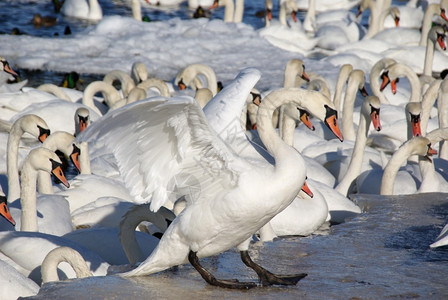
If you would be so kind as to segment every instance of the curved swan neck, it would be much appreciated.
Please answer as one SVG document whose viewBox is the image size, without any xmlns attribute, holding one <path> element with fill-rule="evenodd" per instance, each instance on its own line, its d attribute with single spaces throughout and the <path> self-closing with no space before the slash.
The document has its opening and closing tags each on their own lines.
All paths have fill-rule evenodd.
<svg viewBox="0 0 448 300">
<path fill-rule="evenodd" d="M 117 80 L 120 82 L 122 92 L 124 97 L 127 97 L 130 92 L 135 86 L 135 84 L 133 80 L 130 75 L 129 75 L 123 71 L 119 70 L 113 70 L 108 73 L 107 73 L 103 79 L 104 82 L 110 84 L 112 87 L 114 82 Z"/>
<path fill-rule="evenodd" d="M 341 112 L 341 101 L 343 90 L 347 81 L 348 78 L 353 69 L 352 65 L 350 64 L 344 64 L 340 69 L 335 89 L 333 100 L 334 105 L 339 115 Z"/>
<path fill-rule="evenodd" d="M 422 135 L 426 135 L 427 126 L 429 121 L 430 115 L 431 110 L 436 100 L 441 97 L 439 94 L 439 92 L 442 82 L 441 80 L 434 80 L 430 85 L 426 91 L 423 97 L 422 102 L 422 109 L 420 121 L 420 126 Z"/>
<path fill-rule="evenodd" d="M 168 86 L 163 80 L 156 78 L 150 78 L 143 81 L 136 86 L 144 90 L 147 90 L 151 88 L 155 88 L 159 90 L 160 95 L 164 97 L 170 97 L 170 94 Z"/>
<path fill-rule="evenodd" d="M 396 61 L 392 59 L 388 58 L 384 58 L 375 63 L 375 64 L 372 68 L 369 76 L 372 93 L 380 99 L 381 104 L 389 104 L 389 102 L 382 92 L 380 91 L 380 87 L 379 78 L 383 70 L 396 63 Z"/>
<path fill-rule="evenodd" d="M 164 214 L 168 214 L 171 212 L 163 207 L 160 208 L 158 212 L 151 212 L 147 203 L 142 205 L 136 205 L 132 208 L 124 215 L 119 227 L 120 229 L 119 234 L 120 242 L 127 257 L 131 265 L 142 261 L 147 258 L 143 254 L 137 242 L 135 228 L 143 221 L 148 221 L 159 227 L 162 231 L 166 231 L 167 225 Z M 170 221 L 174 220 L 175 216 L 172 212 L 169 218 Z"/>
<path fill-rule="evenodd" d="M 46 83 L 48 84 L 43 84 L 36 88 L 39 90 L 45 92 L 50 93 L 54 95 L 60 99 L 66 100 L 71 102 L 71 100 L 69 96 L 58 86 L 54 84 L 52 84 Z"/>
<path fill-rule="evenodd" d="M 370 112 L 370 98 L 366 98 L 361 108 L 361 112 L 359 120 L 358 128 L 354 146 L 353 149 L 350 162 L 346 172 L 342 180 L 338 184 L 335 189 L 342 194 L 346 196 L 353 181 L 357 178 L 361 171 L 365 147 L 367 142 L 367 138 L 371 121 Z"/>
<path fill-rule="evenodd" d="M 417 75 L 409 66 L 399 63 L 397 63 L 389 67 L 389 76 L 391 80 L 393 80 L 401 76 L 405 76 L 408 80 L 410 84 L 411 88 L 411 96 L 409 100 L 409 102 L 421 102 L 422 98 L 421 97 L 421 85 Z"/>
<path fill-rule="evenodd" d="M 443 81 L 441 85 L 440 93 L 437 101 L 437 105 L 439 122 L 439 128 L 444 128 L 448 127 L 448 79 Z M 447 141 L 444 140 L 440 142 L 439 149 L 439 157 L 443 159 L 448 160 L 448 145 Z"/>
<path fill-rule="evenodd" d="M 67 247 L 57 247 L 48 253 L 42 263 L 41 269 L 42 277 L 42 284 L 49 282 L 55 281 L 59 281 L 59 277 L 57 273 L 57 267 L 61 262 L 65 262 L 69 263 L 75 272 L 78 279 L 79 278 L 89 277 L 93 275 L 92 274 L 87 265 L 84 259 L 79 252 L 71 248 Z"/>
<path fill-rule="evenodd" d="M 392 195 L 394 186 L 395 179 L 401 165 L 412 155 L 425 155 L 427 151 L 427 146 L 429 143 L 429 139 L 422 137 L 415 137 L 409 140 L 404 144 L 397 150 L 389 161 L 384 170 L 382 179 L 381 184 L 380 195 Z"/>
<path fill-rule="evenodd" d="M 364 72 L 360 70 L 353 70 L 350 74 L 348 81 L 344 99 L 344 103 L 342 113 L 342 132 L 345 139 L 352 140 L 356 140 L 356 134 L 354 128 L 353 119 L 353 115 L 354 105 L 356 97 L 357 92 L 364 83 Z"/>
<path fill-rule="evenodd" d="M 433 3 L 428 5 L 424 14 L 421 30 L 421 36 L 419 44 L 421 46 L 427 46 L 428 34 L 432 24 L 432 20 L 434 16 L 434 15 L 438 15 L 440 12 L 440 4 L 438 3 Z"/>
<path fill-rule="evenodd" d="M 100 115 L 102 115 L 99 109 L 95 106 L 93 98 L 96 93 L 100 91 L 103 95 L 106 103 L 111 108 L 115 102 L 120 101 L 121 97 L 119 93 L 113 86 L 102 81 L 96 81 L 89 84 L 84 91 L 82 101 L 82 103 L 92 109 Z"/>
</svg>

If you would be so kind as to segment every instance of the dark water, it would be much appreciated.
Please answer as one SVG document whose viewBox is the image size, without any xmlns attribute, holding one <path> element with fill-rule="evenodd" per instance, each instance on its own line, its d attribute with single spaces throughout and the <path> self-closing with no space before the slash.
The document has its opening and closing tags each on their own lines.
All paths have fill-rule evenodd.
<svg viewBox="0 0 448 300">
<path fill-rule="evenodd" d="M 360 205 L 364 212 L 357 217 L 345 223 L 333 226 L 309 237 L 291 237 L 279 239 L 270 243 L 252 243 L 250 253 L 253 260 L 272 271 L 283 274 L 304 272 L 309 274 L 296 286 L 283 287 L 279 286 L 254 288 L 248 291 L 236 291 L 212 287 L 205 283 L 197 272 L 189 265 L 185 265 L 149 276 L 127 279 L 113 276 L 78 279 L 44 285 L 38 295 L 29 299 L 120 299 L 131 297 L 151 299 L 208 299 L 212 298 L 223 299 L 407 299 L 413 298 L 424 299 L 447 299 L 448 295 L 447 283 L 448 273 L 448 248 L 429 249 L 429 245 L 437 236 L 447 220 L 448 210 L 448 194 L 431 193 L 405 196 L 391 196 L 359 195 L 352 198 Z M 219 278 L 236 278 L 242 281 L 257 281 L 256 274 L 242 264 L 237 250 L 233 249 L 213 258 L 202 259 L 202 264 Z"/>
</svg>

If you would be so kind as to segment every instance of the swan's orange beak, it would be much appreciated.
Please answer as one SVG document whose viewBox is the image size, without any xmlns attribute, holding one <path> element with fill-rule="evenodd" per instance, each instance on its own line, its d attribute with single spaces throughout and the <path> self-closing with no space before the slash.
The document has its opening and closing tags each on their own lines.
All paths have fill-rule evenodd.
<svg viewBox="0 0 448 300">
<path fill-rule="evenodd" d="M 371 112 L 370 116 L 372 121 L 373 126 L 376 131 L 380 131 L 382 127 L 381 128 L 380 117 L 380 109 L 378 108 L 371 107 Z"/>
<path fill-rule="evenodd" d="M 257 130 L 257 124 L 253 124 L 252 126 L 252 130 Z"/>
<path fill-rule="evenodd" d="M 421 125 L 420 119 L 420 115 L 412 115 L 411 113 L 411 121 L 413 136 L 421 136 L 421 130 L 420 123 Z"/>
<path fill-rule="evenodd" d="M 75 167 L 77 168 L 78 172 L 81 172 L 81 169 L 79 161 L 79 157 L 81 150 L 75 145 L 73 145 L 73 150 L 70 156 L 70 158 Z"/>
<path fill-rule="evenodd" d="M 210 5 L 209 10 L 211 10 L 217 8 L 219 5 L 219 0 L 215 0 L 211 6 Z"/>
<path fill-rule="evenodd" d="M 324 123 L 335 135 L 341 142 L 343 141 L 343 137 L 341 132 L 340 131 L 337 121 L 337 111 L 327 106 L 325 106 L 325 107 L 327 111 Z"/>
<path fill-rule="evenodd" d="M 425 158 L 431 162 L 432 162 L 432 158 L 431 160 L 432 155 L 437 155 L 437 151 L 431 147 L 431 144 L 428 144 L 428 150 L 426 156 L 424 156 Z"/>
<path fill-rule="evenodd" d="M 7 206 L 6 198 L 4 197 L 2 197 L 2 199 L 0 202 L 0 215 L 1 215 L 9 222 L 14 226 L 17 224 L 15 222 L 11 215 Z"/>
<path fill-rule="evenodd" d="M 187 87 L 183 82 L 182 78 L 178 83 L 178 86 L 180 90 L 185 90 Z"/>
<path fill-rule="evenodd" d="M 305 181 L 301 189 L 304 192 L 310 197 L 313 198 L 313 194 L 312 192 Z"/>
<path fill-rule="evenodd" d="M 299 109 L 300 115 L 300 119 L 310 130 L 314 131 L 315 129 L 315 128 L 311 122 L 310 119 L 310 114 L 305 110 Z"/>
<path fill-rule="evenodd" d="M 382 80 L 382 83 L 380 87 L 380 91 L 382 92 L 387 86 L 390 82 L 390 79 L 388 75 L 388 72 L 384 72 L 381 76 Z"/>
<path fill-rule="evenodd" d="M 38 139 L 42 144 L 45 140 L 50 134 L 50 130 L 48 129 L 43 128 L 39 126 L 38 125 L 39 130 L 39 134 Z"/>
<path fill-rule="evenodd" d="M 254 102 L 252 103 L 258 106 L 261 104 L 261 96 L 259 97 L 254 97 L 252 102 Z"/>
<path fill-rule="evenodd" d="M 399 27 L 400 18 L 398 16 L 394 18 L 395 26 L 398 27 Z"/>
<path fill-rule="evenodd" d="M 7 62 L 5 62 L 4 65 L 4 71 L 16 77 L 20 76 L 11 68 Z"/>
<path fill-rule="evenodd" d="M 397 91 L 397 88 L 398 78 L 396 79 L 391 81 L 391 89 L 393 94 L 395 95 Z"/>
<path fill-rule="evenodd" d="M 446 21 L 448 21 L 448 18 L 446 14 L 445 9 L 441 9 L 441 11 L 440 16 Z"/>
<path fill-rule="evenodd" d="M 62 164 L 50 159 L 50 160 L 52 163 L 52 169 L 51 173 L 58 179 L 68 188 L 70 187 L 70 185 L 65 176 L 63 171 L 62 170 Z"/>
<path fill-rule="evenodd" d="M 296 11 L 292 11 L 291 14 L 291 16 L 294 22 L 297 22 L 297 12 Z"/>
<path fill-rule="evenodd" d="M 358 8 L 357 12 L 356 17 L 359 17 L 363 12 L 362 8 L 360 7 L 362 6 L 358 6 Z"/>
<path fill-rule="evenodd" d="M 269 21 L 273 20 L 272 19 L 272 10 L 271 9 L 267 9 L 266 12 L 266 16 Z"/>
<path fill-rule="evenodd" d="M 437 38 L 437 41 L 441 49 L 446 50 L 445 36 L 441 34 L 439 34 Z"/>
<path fill-rule="evenodd" d="M 310 82 L 310 78 L 309 77 L 306 73 L 305 70 L 303 70 L 301 78 L 308 82 Z"/>
</svg>

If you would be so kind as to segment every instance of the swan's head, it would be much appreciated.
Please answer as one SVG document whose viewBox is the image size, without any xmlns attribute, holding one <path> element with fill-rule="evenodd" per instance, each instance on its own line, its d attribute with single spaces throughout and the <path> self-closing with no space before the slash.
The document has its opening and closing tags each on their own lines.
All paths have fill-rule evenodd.
<svg viewBox="0 0 448 300">
<path fill-rule="evenodd" d="M 3 71 L 12 75 L 15 77 L 16 77 L 20 76 L 10 67 L 8 62 L 5 58 L 1 57 L 0 58 L 0 64 Z"/>
<path fill-rule="evenodd" d="M 380 131 L 381 129 L 380 116 L 380 101 L 378 97 L 376 96 L 368 96 L 365 100 L 361 109 L 363 114 L 368 115 L 369 115 L 373 126 L 376 131 Z"/>
<path fill-rule="evenodd" d="M 90 118 L 89 120 L 90 113 L 88 109 L 84 107 L 81 107 L 77 109 L 75 113 L 75 127 L 76 134 L 78 134 L 85 130 L 89 124 L 90 122 Z"/>
<path fill-rule="evenodd" d="M 19 126 L 23 132 L 27 132 L 36 138 L 42 143 L 44 142 L 46 138 L 50 135 L 50 130 L 47 124 L 43 119 L 38 116 L 33 114 L 28 114 L 30 115 L 25 115 L 15 121 L 12 127 Z"/>
<path fill-rule="evenodd" d="M 299 108 L 296 109 L 299 111 L 299 117 L 303 124 L 309 128 L 310 130 L 314 131 L 315 129 L 314 125 L 311 123 L 310 116 L 309 112 L 306 111 Z"/>
<path fill-rule="evenodd" d="M 428 39 L 429 39 L 435 44 L 437 43 L 440 47 L 442 50 L 446 50 L 446 33 L 447 29 L 446 26 L 440 26 L 436 25 L 438 26 L 433 26 L 430 30 L 428 35 Z"/>
<path fill-rule="evenodd" d="M 16 224 L 9 211 L 7 204 L 7 198 L 4 196 L 0 196 L 0 215 L 2 216 L 9 222 L 14 226 Z"/>
<path fill-rule="evenodd" d="M 32 168 L 50 173 L 52 174 L 59 180 L 68 188 L 70 186 L 66 178 L 62 169 L 62 162 L 58 156 L 55 152 L 43 147 L 39 147 L 30 151 L 28 155 L 26 163 L 30 164 Z"/>
<path fill-rule="evenodd" d="M 441 0 L 440 3 L 440 14 L 441 18 L 442 18 L 446 21 L 448 21 L 448 18 L 446 14 L 448 10 L 448 0 Z"/>
<path fill-rule="evenodd" d="M 408 125 L 409 123 L 412 130 L 412 136 L 420 136 L 422 135 L 421 130 L 421 121 L 420 117 L 421 115 L 422 107 L 420 102 L 411 102 L 406 105 L 405 110 L 407 115 Z"/>
<path fill-rule="evenodd" d="M 338 125 L 337 120 L 337 110 L 327 105 L 325 105 L 326 114 L 325 116 L 324 123 L 334 134 L 341 142 L 343 141 L 343 137 Z"/>
<path fill-rule="evenodd" d="M 309 197 L 313 198 L 314 195 L 313 194 L 311 190 L 307 184 L 306 182 L 306 178 L 301 189 L 301 191 L 302 191 L 308 195 Z"/>
<path fill-rule="evenodd" d="M 411 148 L 412 150 L 410 155 L 415 154 L 422 156 L 425 159 L 431 162 L 432 162 L 432 156 L 437 154 L 437 151 L 432 148 L 430 140 L 428 138 L 419 136 L 420 137 L 414 137 L 405 144 L 408 144 Z"/>
</svg>

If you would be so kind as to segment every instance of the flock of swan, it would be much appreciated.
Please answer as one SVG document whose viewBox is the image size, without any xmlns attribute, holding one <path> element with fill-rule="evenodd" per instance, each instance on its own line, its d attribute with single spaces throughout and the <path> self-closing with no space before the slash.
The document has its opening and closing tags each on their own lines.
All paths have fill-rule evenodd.
<svg viewBox="0 0 448 300">
<path fill-rule="evenodd" d="M 248 252 L 254 237 L 265 242 L 287 235 L 309 236 L 326 223 L 342 223 L 361 213 L 361 208 L 348 197 L 354 193 L 390 195 L 448 191 L 447 159 L 448 153 L 448 81 L 438 72 L 446 55 L 446 0 L 434 1 L 423 8 L 410 0 L 408 6 L 392 6 L 389 0 L 279 1 L 279 21 L 272 19 L 273 2 L 266 0 L 266 27 L 259 33 L 272 44 L 289 51 L 304 53 L 318 49 L 341 61 L 355 50 L 375 61 L 370 69 L 355 68 L 349 59 L 341 64 L 336 79 L 308 71 L 302 58 L 289 59 L 281 72 L 284 85 L 267 90 L 256 88 L 263 72 L 253 67 L 239 69 L 233 80 L 219 85 L 215 70 L 206 64 L 195 63 L 179 69 L 175 77 L 168 81 L 152 76 L 143 62 L 134 61 L 131 72 L 119 70 L 108 71 L 102 80 L 91 82 L 82 92 L 46 83 L 34 89 L 23 83 L 10 83 L 18 76 L 5 58 L 0 58 L 0 130 L 1 143 L 0 238 L 0 280 L 9 284 L 0 290 L 1 299 L 10 299 L 37 294 L 42 283 L 76 277 L 116 275 L 126 277 L 147 275 L 189 262 L 209 285 L 235 289 L 249 289 L 261 285 L 294 285 L 308 274 L 274 274 L 252 260 Z M 237 248 L 245 265 L 257 272 L 258 282 L 218 279 L 200 264 L 200 258 L 216 255 L 233 248 Z M 66 0 L 61 11 L 68 16 L 96 20 L 103 18 L 101 8 L 96 0 Z M 188 1 L 192 9 L 201 5 L 226 6 L 225 22 L 241 22 L 245 3 L 219 0 L 213 4 L 206 1 Z M 359 13 L 371 9 L 368 29 L 361 29 L 348 9 L 359 4 Z M 375 47 L 382 47 L 397 34 L 408 41 L 400 49 L 388 47 L 374 55 Z M 429 247 L 433 248 L 448 245 L 448 224 Z M 421 47 L 412 54 L 421 56 L 408 64 L 401 60 L 412 47 Z M 134 17 L 141 20 L 140 1 L 132 1 Z M 308 10 L 303 25 L 295 17 L 299 8 Z M 65 175 L 68 166 L 78 174 L 68 179 Z M 173 5 L 172 1 L 159 1 L 159 5 Z M 442 23 L 430 27 L 429 20 Z"/>
</svg>

